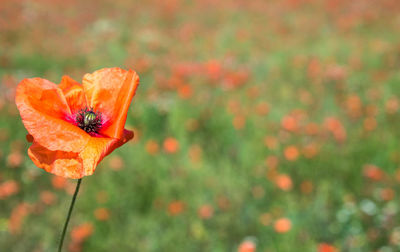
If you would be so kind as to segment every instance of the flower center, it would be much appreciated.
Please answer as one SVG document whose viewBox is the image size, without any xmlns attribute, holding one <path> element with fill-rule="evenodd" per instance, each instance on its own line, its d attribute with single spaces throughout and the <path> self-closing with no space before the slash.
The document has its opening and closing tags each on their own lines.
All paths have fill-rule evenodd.
<svg viewBox="0 0 400 252">
<path fill-rule="evenodd" d="M 86 107 L 85 109 L 81 109 L 76 115 L 75 119 L 78 126 L 86 132 L 89 133 L 97 133 L 100 128 L 101 128 L 102 124 L 102 118 L 101 113 L 97 112 L 94 112 L 93 108 L 90 108 Z"/>
</svg>

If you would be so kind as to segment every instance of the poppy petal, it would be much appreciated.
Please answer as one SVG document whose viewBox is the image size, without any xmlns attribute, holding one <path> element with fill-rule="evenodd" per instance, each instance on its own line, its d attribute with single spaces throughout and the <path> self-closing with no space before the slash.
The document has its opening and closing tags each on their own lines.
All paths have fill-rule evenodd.
<svg viewBox="0 0 400 252">
<path fill-rule="evenodd" d="M 28 134 L 26 136 L 26 140 L 31 143 L 32 143 L 34 139 L 32 135 Z"/>
<path fill-rule="evenodd" d="M 130 130 L 124 129 L 123 133 L 123 137 L 120 140 L 121 145 L 125 144 L 127 142 L 132 139 L 133 139 L 134 135 L 134 132 Z"/>
<path fill-rule="evenodd" d="M 74 114 L 87 107 L 86 99 L 84 91 L 82 85 L 74 80 L 68 76 L 63 76 L 61 82 L 58 86 L 62 91 L 68 104 L 72 114 Z"/>
<path fill-rule="evenodd" d="M 36 166 L 56 175 L 68 178 L 82 178 L 83 168 L 82 161 L 79 157 L 78 153 L 59 151 L 52 151 L 42 146 L 35 141 L 34 141 L 33 145 L 28 149 L 28 154 Z"/>
<path fill-rule="evenodd" d="M 99 162 L 106 156 L 110 154 L 112 151 L 125 143 L 133 137 L 133 132 L 128 130 L 124 130 L 123 135 L 121 139 L 110 138 L 92 137 L 85 148 L 79 155 L 83 162 L 84 172 L 83 176 L 87 176 L 93 174 L 94 171 Z"/>
<path fill-rule="evenodd" d="M 39 78 L 34 78 L 30 79 L 23 79 L 17 88 L 15 101 L 18 108 L 24 125 L 30 135 L 32 135 L 35 141 L 42 146 L 50 150 L 56 150 L 70 152 L 80 152 L 90 139 L 90 135 L 71 123 L 67 122 L 68 118 L 72 116 L 71 112 L 63 93 L 55 84 L 47 80 Z"/>
<path fill-rule="evenodd" d="M 34 141 L 32 145 L 28 150 L 28 154 L 36 166 L 56 175 L 68 178 L 75 179 L 81 178 L 84 176 L 92 175 L 100 161 L 114 150 L 128 141 L 133 137 L 133 132 L 128 130 L 124 130 L 122 139 L 92 137 L 81 153 L 58 151 L 53 151 L 41 146 L 38 142 Z"/>
<path fill-rule="evenodd" d="M 36 166 L 56 175 L 68 178 L 75 179 L 81 178 L 84 176 L 92 175 L 100 161 L 114 150 L 125 143 L 133 137 L 133 132 L 125 129 L 122 139 L 92 137 L 81 153 L 58 151 L 52 151 L 42 146 L 34 140 L 32 145 L 28 150 L 28 154 Z"/>
<path fill-rule="evenodd" d="M 128 109 L 139 83 L 139 78 L 135 71 L 130 70 L 128 71 L 118 68 L 107 68 L 96 71 L 91 74 L 86 74 L 83 78 L 82 84 L 86 95 L 88 105 L 96 111 L 102 112 L 104 121 L 103 127 L 99 133 L 110 137 L 119 139 L 123 136 L 124 130 L 124 126 L 126 121 Z"/>
</svg>

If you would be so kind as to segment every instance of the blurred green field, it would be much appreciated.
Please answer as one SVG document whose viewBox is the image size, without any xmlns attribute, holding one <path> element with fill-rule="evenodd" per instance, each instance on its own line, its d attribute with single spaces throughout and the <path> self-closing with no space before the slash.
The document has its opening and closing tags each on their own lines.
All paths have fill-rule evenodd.
<svg viewBox="0 0 400 252">
<path fill-rule="evenodd" d="M 0 3 L 0 251 L 55 251 L 76 181 L 56 177 L 34 166 L 27 154 L 26 133 L 14 103 L 15 87 L 23 78 L 40 77 L 59 83 L 64 74 L 80 82 L 83 75 L 104 67 L 133 68 L 140 75 L 140 85 L 128 114 L 127 128 L 135 131 L 135 138 L 103 160 L 93 175 L 84 178 L 66 238 L 65 251 L 236 251 L 240 252 L 305 251 L 327 252 L 342 251 L 368 251 L 391 252 L 400 251 L 400 129 L 400 71 L 400 3 L 395 0 L 326 0 L 270 0 L 140 1 L 108 0 L 89 1 L 7 0 Z"/>
</svg>

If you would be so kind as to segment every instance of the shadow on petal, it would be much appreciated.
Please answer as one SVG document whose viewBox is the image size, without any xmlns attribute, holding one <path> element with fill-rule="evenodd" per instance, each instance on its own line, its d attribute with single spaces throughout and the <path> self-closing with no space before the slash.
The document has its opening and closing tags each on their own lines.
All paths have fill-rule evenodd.
<svg viewBox="0 0 400 252">
<path fill-rule="evenodd" d="M 78 153 L 71 152 L 57 151 L 52 151 L 42 146 L 35 141 L 34 141 L 32 146 L 28 150 L 28 155 L 32 160 L 38 167 L 43 169 L 48 172 L 52 173 L 59 176 L 76 179 L 77 178 L 81 178 L 83 173 L 83 168 L 82 161 Z"/>
</svg>

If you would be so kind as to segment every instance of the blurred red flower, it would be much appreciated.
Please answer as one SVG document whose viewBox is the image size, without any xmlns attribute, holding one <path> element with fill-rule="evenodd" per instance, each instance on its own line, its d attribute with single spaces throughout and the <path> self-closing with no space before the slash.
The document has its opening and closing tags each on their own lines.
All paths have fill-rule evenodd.
<svg viewBox="0 0 400 252">
<path fill-rule="evenodd" d="M 28 155 L 37 166 L 51 173 L 68 178 L 81 178 L 92 174 L 101 160 L 115 149 L 133 138 L 133 132 L 124 129 L 128 109 L 139 83 L 139 76 L 132 70 L 127 71 L 119 68 L 105 68 L 84 76 L 81 84 L 67 76 L 63 77 L 61 82 L 58 86 L 50 81 L 39 78 L 24 79 L 18 84 L 15 100 L 25 127 L 30 135 L 29 139 L 34 142 L 28 151 Z"/>
</svg>

